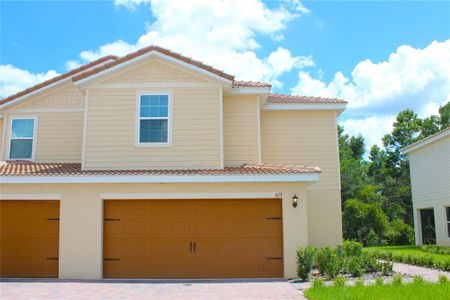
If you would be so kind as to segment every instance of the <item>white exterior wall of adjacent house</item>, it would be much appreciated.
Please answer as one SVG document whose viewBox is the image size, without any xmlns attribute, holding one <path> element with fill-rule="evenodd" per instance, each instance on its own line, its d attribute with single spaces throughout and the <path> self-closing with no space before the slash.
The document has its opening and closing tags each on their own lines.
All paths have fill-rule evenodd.
<svg viewBox="0 0 450 300">
<path fill-rule="evenodd" d="M 443 133 L 443 136 L 433 141 L 420 143 L 415 147 L 405 151 L 410 158 L 410 167 L 412 196 L 414 216 L 415 238 L 417 245 L 423 245 L 420 211 L 423 209 L 433 209 L 437 244 L 450 246 L 449 217 L 445 208 L 450 207 L 450 129 Z"/>
</svg>

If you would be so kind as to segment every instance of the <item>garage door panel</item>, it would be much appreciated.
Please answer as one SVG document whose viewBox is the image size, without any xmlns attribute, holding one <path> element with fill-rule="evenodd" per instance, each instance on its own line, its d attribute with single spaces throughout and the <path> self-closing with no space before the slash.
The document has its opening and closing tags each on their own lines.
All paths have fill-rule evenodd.
<svg viewBox="0 0 450 300">
<path fill-rule="evenodd" d="M 3 277 L 58 277 L 59 228 L 59 201 L 14 201 L 2 200 L 0 203 L 0 275 Z"/>
<path fill-rule="evenodd" d="M 171 278 L 246 277 L 279 277 L 283 276 L 281 204 L 280 199 L 215 199 L 208 200 L 105 200 L 105 219 L 110 216 L 121 220 L 116 223 L 105 221 L 104 242 L 104 257 L 115 260 L 105 260 L 104 277 L 117 278 Z M 142 210 L 133 214 L 132 210 Z"/>
</svg>

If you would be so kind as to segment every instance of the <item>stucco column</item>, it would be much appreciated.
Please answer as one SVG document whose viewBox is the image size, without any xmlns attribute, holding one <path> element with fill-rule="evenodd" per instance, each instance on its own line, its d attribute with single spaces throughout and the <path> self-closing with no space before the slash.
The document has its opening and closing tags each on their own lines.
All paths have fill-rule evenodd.
<svg viewBox="0 0 450 300">
<path fill-rule="evenodd" d="M 291 188 L 283 193 L 282 205 L 283 213 L 283 233 L 284 255 L 284 278 L 290 278 L 297 277 L 297 273 L 296 269 L 297 265 L 296 252 L 297 248 L 301 246 L 306 246 L 308 243 L 308 227 L 307 202 L 304 184 L 299 184 L 297 188 L 291 186 Z M 298 197 L 298 205 L 294 208 L 292 204 L 292 198 L 295 193 Z"/>
<path fill-rule="evenodd" d="M 98 193 L 84 192 L 82 188 L 74 186 L 64 191 L 60 205 L 60 238 L 59 261 L 59 277 L 65 279 L 102 279 L 102 234 L 103 224 L 102 220 L 103 210 L 103 205 Z"/>
</svg>

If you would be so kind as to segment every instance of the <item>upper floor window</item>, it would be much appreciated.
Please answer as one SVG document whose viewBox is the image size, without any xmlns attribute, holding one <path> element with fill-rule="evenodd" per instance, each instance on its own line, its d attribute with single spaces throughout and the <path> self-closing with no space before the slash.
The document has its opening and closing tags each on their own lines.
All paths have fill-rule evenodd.
<svg viewBox="0 0 450 300">
<path fill-rule="evenodd" d="M 24 159 L 29 160 L 33 159 L 33 153 L 35 134 L 35 127 L 36 119 L 32 118 L 17 118 L 11 120 L 11 133 L 9 153 L 9 159 Z"/>
<path fill-rule="evenodd" d="M 139 113 L 138 136 L 138 144 L 161 145 L 170 145 L 170 99 L 169 94 L 141 94 L 139 97 Z"/>
</svg>

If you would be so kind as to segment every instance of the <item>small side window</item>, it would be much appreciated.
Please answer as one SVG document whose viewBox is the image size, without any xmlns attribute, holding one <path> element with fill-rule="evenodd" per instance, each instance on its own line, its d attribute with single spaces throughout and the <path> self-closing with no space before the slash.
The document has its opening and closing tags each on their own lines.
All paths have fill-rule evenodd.
<svg viewBox="0 0 450 300">
<path fill-rule="evenodd" d="M 450 239 L 450 207 L 446 207 L 446 219 L 448 236 Z"/>
<path fill-rule="evenodd" d="M 19 119 L 11 119 L 11 130 L 9 154 L 9 159 L 18 160 L 22 159 L 29 160 L 33 158 L 33 151 L 35 135 L 35 119 L 31 118 L 28 119 L 24 118 Z"/>
</svg>

